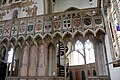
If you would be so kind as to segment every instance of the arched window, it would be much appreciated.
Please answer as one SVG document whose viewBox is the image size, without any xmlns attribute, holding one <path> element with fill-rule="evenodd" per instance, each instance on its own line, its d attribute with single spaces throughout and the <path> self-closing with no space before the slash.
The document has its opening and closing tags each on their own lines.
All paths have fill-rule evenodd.
<svg viewBox="0 0 120 80">
<path fill-rule="evenodd" d="M 96 76 L 96 72 L 97 71 L 93 70 L 93 76 Z"/>
<path fill-rule="evenodd" d="M 69 58 L 69 63 L 70 65 L 83 65 L 84 64 L 84 59 L 83 56 L 81 54 L 85 54 L 83 53 L 83 45 L 82 42 L 79 41 L 79 40 L 76 42 L 76 44 L 75 44 L 75 50 L 79 50 L 79 52 L 76 51 L 74 51 L 68 57 Z M 81 52 L 79 53 L 79 52 Z"/>
<path fill-rule="evenodd" d="M 87 64 L 92 63 L 96 62 L 95 61 L 95 58 L 93 45 L 91 41 L 90 43 L 90 40 L 87 40 L 85 43 L 85 49 L 86 61 Z"/>
<path fill-rule="evenodd" d="M 90 70 L 88 70 L 87 73 L 88 76 L 90 76 Z"/>
<path fill-rule="evenodd" d="M 81 76 L 82 74 L 82 80 L 86 80 L 85 77 L 85 73 L 82 69 Z"/>
<path fill-rule="evenodd" d="M 75 71 L 75 76 L 76 80 L 80 80 L 79 79 L 78 71 Z"/>
<path fill-rule="evenodd" d="M 18 16 L 18 10 L 14 10 L 13 13 L 13 18 L 17 18 Z"/>
</svg>

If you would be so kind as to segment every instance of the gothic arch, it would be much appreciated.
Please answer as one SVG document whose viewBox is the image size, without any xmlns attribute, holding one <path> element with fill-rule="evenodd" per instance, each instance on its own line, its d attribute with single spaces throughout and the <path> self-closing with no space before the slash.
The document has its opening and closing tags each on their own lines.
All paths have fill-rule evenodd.
<svg viewBox="0 0 120 80">
<path fill-rule="evenodd" d="M 88 29 L 84 31 L 83 36 L 90 35 L 94 35 L 95 37 L 95 32 L 93 30 L 89 29 Z"/>
<path fill-rule="evenodd" d="M 38 34 L 36 36 L 35 34 L 34 41 L 38 46 L 41 42 L 42 44 L 42 36 Z"/>
<path fill-rule="evenodd" d="M 97 34 L 95 35 L 100 34 L 105 34 L 105 30 L 101 28 L 97 28 L 99 29 L 96 29 L 95 33 Z"/>
<path fill-rule="evenodd" d="M 63 39 L 64 43 L 67 43 L 72 41 L 72 33 L 70 32 L 65 32 L 63 35 Z"/>
<path fill-rule="evenodd" d="M 62 37 L 62 35 L 58 33 L 56 33 L 53 38 L 53 39 L 56 45 L 58 42 L 63 42 Z"/>
<path fill-rule="evenodd" d="M 45 36 L 44 34 L 43 40 L 45 43 L 49 43 L 52 42 L 52 38 L 53 40 L 52 35 L 48 34 L 46 34 Z"/>
<path fill-rule="evenodd" d="M 10 39 L 10 43 L 12 43 L 11 46 L 14 47 L 15 47 L 17 39 L 15 37 L 11 37 Z"/>
<path fill-rule="evenodd" d="M 83 38 L 83 32 L 81 31 L 76 31 L 75 33 L 74 31 L 73 37 L 75 41 L 73 42 L 76 42 L 78 40 L 82 40 Z"/>
<path fill-rule="evenodd" d="M 19 36 L 21 37 L 18 37 L 17 41 L 18 45 L 22 47 L 23 46 L 25 41 L 25 37 L 23 36 Z"/>
<path fill-rule="evenodd" d="M 63 35 L 59 32 L 57 32 L 53 34 L 53 37 L 56 37 L 58 34 L 61 38 L 62 36 Z"/>
<path fill-rule="evenodd" d="M 9 39 L 6 37 L 5 37 L 0 41 L 4 43 L 9 42 Z"/>
<path fill-rule="evenodd" d="M 27 45 L 31 45 L 33 41 L 33 37 L 34 36 L 30 35 L 26 37 L 26 43 Z"/>
</svg>

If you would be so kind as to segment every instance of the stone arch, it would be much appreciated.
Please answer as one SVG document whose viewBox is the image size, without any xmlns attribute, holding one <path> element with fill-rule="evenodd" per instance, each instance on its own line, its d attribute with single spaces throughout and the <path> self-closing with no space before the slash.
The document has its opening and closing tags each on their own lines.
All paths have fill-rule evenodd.
<svg viewBox="0 0 120 80">
<path fill-rule="evenodd" d="M 105 30 L 101 28 L 97 28 L 99 29 L 96 29 L 95 33 L 97 34 L 95 35 L 100 34 L 105 34 Z"/>
<path fill-rule="evenodd" d="M 72 41 L 72 33 L 68 32 L 65 32 L 63 35 L 63 40 L 66 45 L 67 43 Z"/>
<path fill-rule="evenodd" d="M 55 35 L 54 33 L 53 39 L 56 45 L 58 42 L 63 42 L 62 39 L 62 35 L 60 33 L 56 33 Z"/>
<path fill-rule="evenodd" d="M 53 39 L 51 35 L 50 34 L 46 34 L 45 36 L 44 34 L 43 41 L 48 44 L 53 41 L 51 40 Z"/>
<path fill-rule="evenodd" d="M 82 80 L 86 80 L 85 75 L 85 71 L 82 70 L 81 74 L 82 78 Z"/>
<path fill-rule="evenodd" d="M 8 43 L 9 41 L 10 40 L 6 37 L 5 37 L 0 41 L 3 43 Z"/>
<path fill-rule="evenodd" d="M 30 35 L 26 37 L 26 41 L 25 39 L 27 45 L 31 45 L 33 42 L 33 37 L 34 36 Z"/>
<path fill-rule="evenodd" d="M 24 46 L 25 41 L 25 37 L 23 36 L 19 36 L 17 40 L 18 45 L 22 47 Z"/>
<path fill-rule="evenodd" d="M 101 41 L 105 41 L 104 40 L 105 31 L 102 29 L 97 29 L 96 32 L 96 38 L 97 40 L 103 42 Z"/>
<path fill-rule="evenodd" d="M 35 35 L 34 40 L 34 41 L 38 46 L 41 42 L 42 44 L 42 36 L 38 34 L 39 35 Z"/>
<path fill-rule="evenodd" d="M 77 32 L 74 32 L 73 37 L 75 41 L 74 42 L 78 41 L 76 40 L 81 40 L 82 42 L 83 36 L 83 32 L 79 31 L 75 31 Z"/>
<path fill-rule="evenodd" d="M 89 29 L 85 30 L 83 35 L 85 36 L 88 35 L 94 35 L 95 37 L 95 32 L 93 30 Z"/>
<path fill-rule="evenodd" d="M 94 40 L 95 34 L 93 30 L 89 29 L 88 29 L 84 31 L 84 38 L 85 36 L 84 40 L 86 41 L 88 39 L 93 42 Z"/>
<path fill-rule="evenodd" d="M 11 46 L 14 47 L 15 47 L 17 39 L 15 37 L 11 37 L 10 40 Z"/>
</svg>

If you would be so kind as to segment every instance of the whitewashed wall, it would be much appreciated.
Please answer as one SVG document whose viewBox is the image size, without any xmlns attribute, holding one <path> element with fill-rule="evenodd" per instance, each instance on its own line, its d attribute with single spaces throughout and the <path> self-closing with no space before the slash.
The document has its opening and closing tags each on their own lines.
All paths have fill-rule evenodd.
<svg viewBox="0 0 120 80">
<path fill-rule="evenodd" d="M 80 9 L 89 8 L 97 7 L 97 0 L 92 0 L 92 4 L 89 3 L 89 0 L 56 0 L 55 3 L 54 8 L 54 12 L 59 12 L 64 11 L 69 8 L 71 7 L 75 7 Z"/>
<path fill-rule="evenodd" d="M 4 16 L 3 15 L 3 20 L 5 20 L 12 19 L 13 13 L 14 10 L 18 10 L 18 18 L 27 17 L 28 17 L 27 12 L 23 11 L 23 8 L 19 9 L 21 8 L 15 8 L 11 10 L 10 9 L 9 13 Z M 32 0 L 36 3 L 38 4 L 33 4 L 33 5 L 29 7 L 33 7 L 35 5 L 38 7 L 37 14 L 37 15 L 41 15 L 44 14 L 44 0 Z M 6 5 L 11 5 L 7 3 Z"/>
</svg>

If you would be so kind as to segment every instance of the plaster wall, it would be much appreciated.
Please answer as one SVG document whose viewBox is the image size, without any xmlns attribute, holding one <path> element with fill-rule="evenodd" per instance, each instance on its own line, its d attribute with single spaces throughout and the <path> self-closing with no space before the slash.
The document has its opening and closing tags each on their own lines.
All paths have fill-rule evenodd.
<svg viewBox="0 0 120 80">
<path fill-rule="evenodd" d="M 7 10 L 5 10 L 6 14 L 7 15 L 3 16 L 3 20 L 5 20 L 12 19 L 13 13 L 14 10 L 18 10 L 18 18 L 29 17 L 29 14 L 28 16 L 27 11 L 26 13 L 23 9 L 23 7 L 19 8 L 15 7 L 17 8 L 14 8 L 10 10 L 9 11 L 8 9 L 9 13 L 7 13 Z M 37 7 L 37 15 L 41 15 L 44 14 L 44 0 L 32 0 L 36 3 L 30 6 L 26 6 L 26 7 L 30 7 L 31 9 L 35 4 Z M 4 6 L 6 6 L 11 5 L 7 2 Z M 1 8 L 3 6 L 2 4 Z M 19 2 L 18 1 L 18 3 L 19 3 Z M 0 12 L 1 12 L 1 11 L 0 10 Z"/>
<path fill-rule="evenodd" d="M 90 5 L 89 0 L 56 0 L 56 1 L 54 5 L 54 12 L 60 12 L 64 11 L 69 8 L 72 7 L 74 7 L 79 9 L 90 8 L 97 7 L 97 0 L 92 0 L 92 2 Z"/>
</svg>

